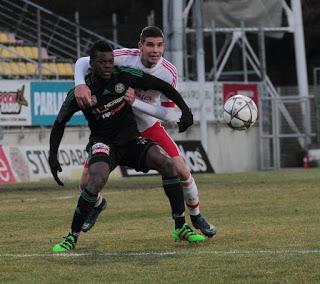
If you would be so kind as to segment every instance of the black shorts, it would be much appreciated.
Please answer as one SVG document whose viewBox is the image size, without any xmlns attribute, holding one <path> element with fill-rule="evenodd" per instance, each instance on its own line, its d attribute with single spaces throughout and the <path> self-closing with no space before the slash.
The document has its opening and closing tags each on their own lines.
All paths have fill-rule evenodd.
<svg viewBox="0 0 320 284">
<path fill-rule="evenodd" d="M 125 145 L 120 147 L 106 144 L 98 141 L 97 142 L 88 144 L 87 149 L 89 156 L 89 165 L 99 161 L 103 161 L 107 162 L 110 166 L 111 172 L 117 165 L 133 168 L 137 171 L 147 172 L 149 169 L 146 167 L 145 162 L 146 153 L 151 146 L 156 145 L 156 143 L 143 137 L 139 136 L 139 137 Z"/>
</svg>

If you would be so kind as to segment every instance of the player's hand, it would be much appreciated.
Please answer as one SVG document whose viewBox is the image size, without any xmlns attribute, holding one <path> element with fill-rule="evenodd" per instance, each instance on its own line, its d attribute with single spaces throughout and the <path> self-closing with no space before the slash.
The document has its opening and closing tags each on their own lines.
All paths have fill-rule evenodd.
<svg viewBox="0 0 320 284">
<path fill-rule="evenodd" d="M 188 111 L 183 111 L 180 119 L 177 123 L 179 128 L 179 133 L 186 131 L 193 123 L 193 115 L 190 109 L 186 110 Z"/>
<path fill-rule="evenodd" d="M 64 183 L 60 180 L 58 176 L 58 172 L 62 172 L 62 169 L 60 164 L 57 158 L 50 155 L 49 158 L 49 165 L 53 176 L 58 185 L 63 186 L 64 186 Z"/>
<path fill-rule="evenodd" d="M 81 109 L 85 109 L 87 107 L 91 107 L 92 105 L 91 92 L 89 88 L 86 84 L 81 84 L 75 87 L 75 98 L 78 104 L 78 105 Z"/>
<path fill-rule="evenodd" d="M 131 106 L 135 100 L 135 90 L 133 88 L 129 87 L 126 92 L 124 98 Z"/>
</svg>

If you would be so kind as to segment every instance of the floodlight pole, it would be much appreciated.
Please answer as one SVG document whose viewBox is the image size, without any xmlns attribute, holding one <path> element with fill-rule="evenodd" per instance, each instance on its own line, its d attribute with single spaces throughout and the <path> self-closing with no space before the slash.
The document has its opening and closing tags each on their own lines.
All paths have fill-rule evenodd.
<svg viewBox="0 0 320 284">
<path fill-rule="evenodd" d="M 205 82 L 205 63 L 203 41 L 203 13 L 202 15 L 203 7 L 203 0 L 195 0 L 196 27 L 196 39 L 197 61 L 197 76 L 199 95 L 200 95 L 199 100 L 199 110 L 200 130 L 201 142 L 204 149 L 207 153 L 208 148 L 207 141 L 207 125 L 205 109 L 205 92 L 204 88 Z"/>
<path fill-rule="evenodd" d="M 183 77 L 183 0 L 176 0 L 171 2 L 172 8 L 172 31 L 173 35 L 171 39 L 171 59 L 173 64 L 176 68 L 177 69 L 178 77 L 181 78 Z"/>
<path fill-rule="evenodd" d="M 304 37 L 302 15 L 301 4 L 301 0 L 291 0 L 291 7 L 293 15 L 293 22 L 294 20 L 293 28 L 295 51 L 296 65 L 298 86 L 299 92 L 299 96 L 306 99 L 302 103 L 302 113 L 304 120 L 305 135 L 304 150 L 308 149 L 311 143 L 310 138 L 311 133 L 310 110 L 310 106 L 308 98 L 309 91 L 308 89 L 307 68 L 306 64 L 305 43 Z"/>
</svg>

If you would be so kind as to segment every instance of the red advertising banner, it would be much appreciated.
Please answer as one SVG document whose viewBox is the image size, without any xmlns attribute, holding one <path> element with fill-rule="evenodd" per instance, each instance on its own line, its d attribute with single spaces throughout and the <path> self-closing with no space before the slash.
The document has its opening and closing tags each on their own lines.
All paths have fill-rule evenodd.
<svg viewBox="0 0 320 284">
<path fill-rule="evenodd" d="M 1 145 L 0 146 L 0 184 L 13 183 L 15 182 L 15 178 L 13 174 L 10 166 Z"/>
<path fill-rule="evenodd" d="M 258 99 L 259 93 L 258 84 L 250 83 L 251 84 L 241 83 L 223 83 L 223 92 L 224 102 L 231 97 L 235 95 L 242 95 L 250 97 L 256 104 L 258 108 Z"/>
</svg>

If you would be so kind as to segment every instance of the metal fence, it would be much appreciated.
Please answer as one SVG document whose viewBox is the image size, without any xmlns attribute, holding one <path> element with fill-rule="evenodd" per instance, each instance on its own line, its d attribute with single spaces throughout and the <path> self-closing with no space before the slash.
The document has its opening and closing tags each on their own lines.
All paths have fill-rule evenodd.
<svg viewBox="0 0 320 284">
<path fill-rule="evenodd" d="M 121 46 L 79 25 L 78 14 L 75 14 L 75 20 L 71 21 L 27 0 L 0 0 L 0 26 L 16 34 L 18 38 L 31 45 L 35 44 L 39 47 L 46 47 L 50 54 L 60 58 L 74 60 L 83 55 L 87 55 L 91 43 L 99 39 L 107 41 L 116 48 Z"/>
<path fill-rule="evenodd" d="M 303 162 L 303 157 L 308 149 L 304 149 L 303 145 L 309 145 L 309 148 L 316 147 L 319 143 L 318 134 L 319 122 L 317 118 L 319 110 L 318 110 L 315 96 L 311 95 L 305 98 L 299 97 L 297 87 L 282 87 L 278 89 L 280 96 L 276 97 L 261 96 L 260 101 L 260 120 L 259 124 L 260 128 L 260 153 L 261 161 L 260 165 L 261 169 L 277 169 L 285 167 L 294 167 L 301 166 Z M 306 114 L 303 110 L 303 104 L 308 100 L 310 107 L 310 113 L 308 114 L 311 124 L 311 132 L 309 136 L 307 133 L 303 121 Z M 280 111 L 284 105 L 297 129 L 293 129 L 286 119 Z M 310 88 L 310 94 L 313 94 L 313 90 Z"/>
</svg>

